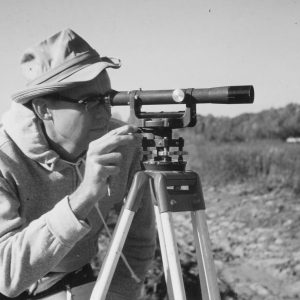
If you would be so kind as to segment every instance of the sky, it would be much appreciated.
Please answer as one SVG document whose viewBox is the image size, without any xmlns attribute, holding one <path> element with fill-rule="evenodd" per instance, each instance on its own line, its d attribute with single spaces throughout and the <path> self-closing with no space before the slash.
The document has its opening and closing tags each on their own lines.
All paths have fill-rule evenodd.
<svg viewBox="0 0 300 300">
<path fill-rule="evenodd" d="M 283 107 L 289 103 L 300 103 L 300 0 L 294 0 L 125 0 L 28 0 L 24 1 L 14 0 L 0 0 L 0 35 L 2 39 L 0 50 L 0 72 L 2 96 L 0 106 L 0 115 L 9 108 L 11 94 L 24 88 L 25 84 L 19 65 L 23 50 L 66 28 L 70 28 L 81 36 L 102 55 L 120 58 L 123 66 L 117 70 L 109 69 L 113 89 L 121 91 L 141 89 L 145 90 L 187 88 L 205 88 L 238 85 L 254 85 L 255 99 L 253 104 L 228 105 L 214 104 L 197 104 L 197 113 L 203 115 L 227 116 L 233 117 L 243 113 L 259 112 L 266 109 Z M 125 120 L 128 116 L 129 109 L 125 107 L 115 107 L 113 111 Z M 160 110 L 178 110 L 174 105 L 156 107 Z"/>
</svg>

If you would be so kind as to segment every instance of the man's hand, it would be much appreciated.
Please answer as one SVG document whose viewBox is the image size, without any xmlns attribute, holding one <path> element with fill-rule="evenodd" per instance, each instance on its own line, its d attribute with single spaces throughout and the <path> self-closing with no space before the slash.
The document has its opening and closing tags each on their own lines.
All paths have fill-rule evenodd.
<svg viewBox="0 0 300 300">
<path fill-rule="evenodd" d="M 138 128 L 134 126 L 127 125 L 111 131 L 100 138 L 90 143 L 87 153 L 86 160 L 85 174 L 82 182 L 78 188 L 69 198 L 69 202 L 72 210 L 79 219 L 85 219 L 90 211 L 97 201 L 98 201 L 106 195 L 108 187 L 107 185 L 109 176 L 118 174 L 120 171 L 120 167 L 122 160 L 122 154 L 118 151 L 118 147 L 135 143 L 138 145 L 141 141 L 138 135 L 134 134 L 137 132 Z"/>
</svg>

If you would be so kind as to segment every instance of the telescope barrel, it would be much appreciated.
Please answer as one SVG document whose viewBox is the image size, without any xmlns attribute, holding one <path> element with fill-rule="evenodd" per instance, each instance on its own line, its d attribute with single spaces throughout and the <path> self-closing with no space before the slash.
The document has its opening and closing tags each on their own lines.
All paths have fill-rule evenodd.
<svg viewBox="0 0 300 300">
<path fill-rule="evenodd" d="M 118 106 L 129 105 L 131 97 L 139 100 L 142 105 L 150 105 L 173 104 L 184 104 L 190 101 L 200 104 L 203 103 L 237 104 L 249 103 L 253 103 L 254 99 L 254 88 L 250 85 L 246 86 L 233 86 L 219 87 L 200 89 L 196 89 L 192 88 L 188 89 L 162 90 L 151 90 L 145 91 L 141 90 L 129 91 L 114 91 L 108 96 L 112 106 Z"/>
</svg>

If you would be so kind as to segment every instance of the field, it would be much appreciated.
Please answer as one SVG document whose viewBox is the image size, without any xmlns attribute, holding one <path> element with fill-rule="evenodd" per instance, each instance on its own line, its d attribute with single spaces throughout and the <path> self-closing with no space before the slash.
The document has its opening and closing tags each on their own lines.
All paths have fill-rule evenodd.
<svg viewBox="0 0 300 300">
<path fill-rule="evenodd" d="M 192 145 L 185 148 L 190 152 L 189 168 L 199 172 L 202 179 L 207 210 L 208 225 L 222 299 L 258 299 L 298 299 L 300 295 L 300 205 L 299 197 L 300 177 L 300 144 L 289 144 L 276 140 L 268 141 L 253 141 L 246 143 L 208 143 L 198 146 L 196 142 Z M 191 227 L 191 222 L 186 214 L 176 215 L 176 228 L 186 284 L 190 293 L 187 299 L 200 299 L 197 291 L 198 282 Z M 162 277 L 159 254 L 154 269 L 150 277 L 150 291 L 154 285 L 154 293 L 146 299 L 165 299 L 165 288 L 164 283 L 156 279 Z"/>
<path fill-rule="evenodd" d="M 265 299 L 274 300 L 292 300 L 300 298 L 300 205 L 299 197 L 300 187 L 300 144 L 289 144 L 276 140 L 270 141 L 255 141 L 240 143 L 194 143 L 186 148 L 190 153 L 188 168 L 197 171 L 201 176 L 207 209 L 207 219 L 220 291 L 222 299 L 255 300 Z M 178 243 L 184 278 L 188 293 L 187 300 L 201 299 L 199 293 L 199 284 L 191 224 L 188 214 L 184 213 L 175 215 L 175 227 L 178 237 Z M 149 271 L 144 285 L 143 300 L 150 300 L 167 299 L 159 249 L 158 247 L 153 267 Z"/>
<path fill-rule="evenodd" d="M 300 234 L 299 230 L 300 222 L 300 207 L 298 199 L 291 191 L 284 189 L 266 191 L 252 184 L 230 184 L 222 188 L 204 187 L 204 191 L 207 207 L 207 217 L 213 252 L 222 299 L 273 299 L 298 299 L 300 292 Z M 188 299 L 199 299 L 198 282 L 191 227 L 188 214 L 176 215 L 176 228 L 186 284 L 190 293 Z M 165 299 L 165 287 L 163 280 L 159 254 L 155 263 L 155 269 L 149 272 L 149 285 L 147 289 L 155 291 L 152 295 L 145 299 Z"/>
</svg>

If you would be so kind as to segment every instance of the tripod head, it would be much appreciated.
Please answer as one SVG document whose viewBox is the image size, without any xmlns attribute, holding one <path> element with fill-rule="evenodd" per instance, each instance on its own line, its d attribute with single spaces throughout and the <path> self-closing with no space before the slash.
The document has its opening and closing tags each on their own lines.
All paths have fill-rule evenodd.
<svg viewBox="0 0 300 300">
<path fill-rule="evenodd" d="M 140 90 L 126 91 L 113 91 L 107 96 L 112 106 L 130 105 L 130 119 L 133 124 L 139 127 L 144 136 L 143 141 L 143 165 L 148 170 L 161 170 L 184 171 L 187 162 L 183 160 L 183 155 L 188 154 L 183 151 L 184 143 L 184 138 L 172 139 L 172 130 L 177 128 L 192 127 L 196 125 L 197 118 L 196 109 L 196 104 L 207 103 L 232 104 L 253 103 L 254 99 L 254 90 L 253 86 L 229 86 L 225 87 L 220 87 L 201 89 L 193 89 L 158 90 L 144 91 Z M 142 105 L 165 105 L 168 104 L 185 104 L 185 110 L 177 112 L 142 112 Z M 173 151 L 170 150 L 171 147 L 176 149 Z"/>
</svg>

